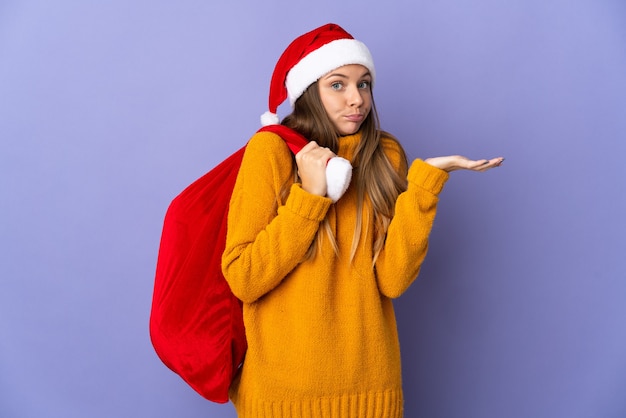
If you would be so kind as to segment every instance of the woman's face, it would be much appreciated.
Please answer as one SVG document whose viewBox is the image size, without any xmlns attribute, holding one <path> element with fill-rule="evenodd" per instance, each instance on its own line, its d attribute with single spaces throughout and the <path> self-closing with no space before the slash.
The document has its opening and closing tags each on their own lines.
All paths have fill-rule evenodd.
<svg viewBox="0 0 626 418">
<path fill-rule="evenodd" d="M 348 135 L 356 133 L 371 110 L 372 97 L 371 90 L 371 82 L 372 78 L 368 69 L 362 65 L 354 64 L 340 67 L 321 77 L 318 82 L 319 93 L 321 101 L 328 116 L 337 130 L 342 135 Z"/>
</svg>

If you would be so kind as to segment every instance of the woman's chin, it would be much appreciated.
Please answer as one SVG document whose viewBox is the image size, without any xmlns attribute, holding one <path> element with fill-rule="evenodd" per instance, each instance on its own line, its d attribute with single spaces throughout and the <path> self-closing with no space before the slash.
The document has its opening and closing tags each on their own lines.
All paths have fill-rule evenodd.
<svg viewBox="0 0 626 418">
<path fill-rule="evenodd" d="M 361 126 L 361 124 L 357 124 L 359 125 L 337 127 L 339 128 L 337 130 L 341 136 L 346 136 L 356 134 L 359 130 Z"/>
</svg>

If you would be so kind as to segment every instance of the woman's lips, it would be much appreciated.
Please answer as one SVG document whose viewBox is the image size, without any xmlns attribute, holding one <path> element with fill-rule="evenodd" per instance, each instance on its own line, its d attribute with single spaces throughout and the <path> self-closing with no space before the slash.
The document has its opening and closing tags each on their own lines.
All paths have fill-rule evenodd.
<svg viewBox="0 0 626 418">
<path fill-rule="evenodd" d="M 364 117 L 362 114 L 353 114 L 345 116 L 346 119 L 352 122 L 359 122 L 363 121 Z"/>
</svg>

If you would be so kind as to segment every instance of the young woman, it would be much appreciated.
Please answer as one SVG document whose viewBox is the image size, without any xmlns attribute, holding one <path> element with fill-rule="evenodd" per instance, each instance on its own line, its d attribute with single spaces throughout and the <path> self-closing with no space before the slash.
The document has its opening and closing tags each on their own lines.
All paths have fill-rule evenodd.
<svg viewBox="0 0 626 418">
<path fill-rule="evenodd" d="M 392 299 L 401 295 L 416 278 L 427 251 L 428 238 L 435 215 L 438 198 L 450 171 L 461 169 L 484 171 L 502 164 L 502 158 L 473 161 L 458 155 L 413 161 L 409 167 L 402 147 L 392 136 L 380 130 L 372 95 L 376 72 L 368 48 L 337 25 L 328 24 L 303 35 L 290 44 L 277 63 L 270 88 L 270 110 L 262 118 L 263 124 L 278 123 L 276 109 L 288 96 L 294 110 L 281 123 L 311 140 L 294 158 L 282 139 L 272 132 L 259 132 L 249 141 L 230 204 L 226 248 L 222 261 L 223 272 L 234 294 L 243 301 L 248 351 L 240 373 L 231 387 L 231 397 L 240 417 L 346 417 L 401 417 L 403 409 L 400 352 Z M 341 156 L 353 164 L 352 182 L 344 195 L 335 202 L 327 197 L 326 164 L 334 156 Z"/>
</svg>

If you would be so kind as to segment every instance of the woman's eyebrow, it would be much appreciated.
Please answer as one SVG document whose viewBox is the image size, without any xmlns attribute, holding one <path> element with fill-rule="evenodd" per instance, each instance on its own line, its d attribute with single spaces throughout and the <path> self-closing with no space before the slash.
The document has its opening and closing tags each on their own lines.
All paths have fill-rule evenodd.
<svg viewBox="0 0 626 418">
<path fill-rule="evenodd" d="M 324 79 L 329 78 L 335 76 L 343 78 L 349 78 L 348 76 L 342 73 L 338 72 L 332 72 L 323 77 Z M 371 75 L 369 71 L 365 72 L 365 73 L 358 77 L 359 79 L 364 78 L 368 76 L 371 77 Z"/>
</svg>

